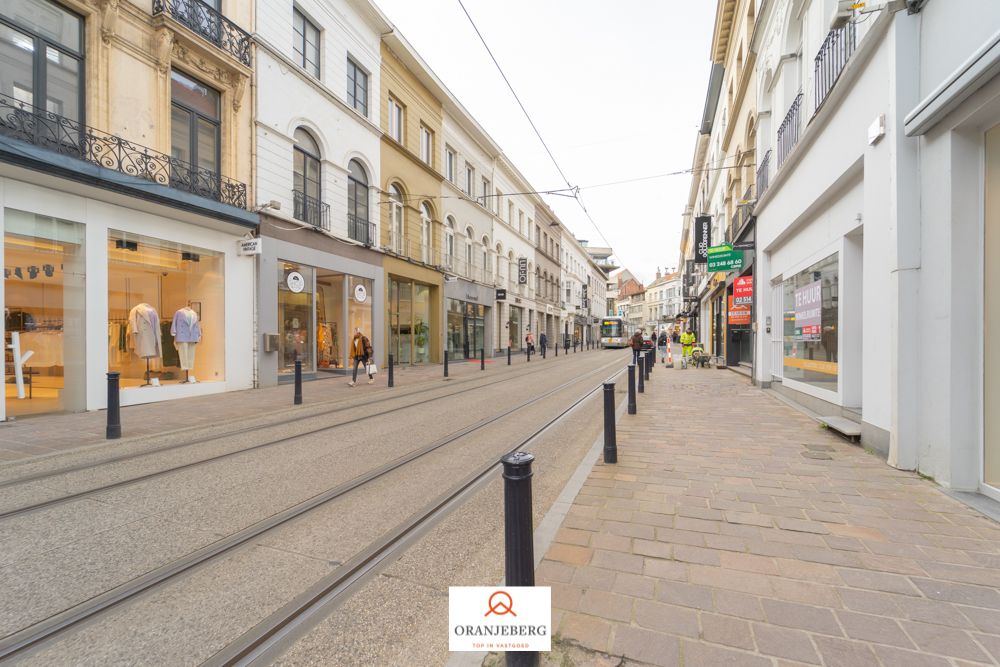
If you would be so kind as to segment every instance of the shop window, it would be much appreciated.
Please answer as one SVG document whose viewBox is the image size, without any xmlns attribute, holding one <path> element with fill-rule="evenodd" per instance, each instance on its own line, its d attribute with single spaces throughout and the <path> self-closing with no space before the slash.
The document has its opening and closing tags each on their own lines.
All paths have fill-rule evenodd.
<svg viewBox="0 0 1000 667">
<path fill-rule="evenodd" d="M 316 369 L 345 369 L 344 342 L 350 339 L 353 328 L 343 326 L 345 277 L 342 273 L 329 271 L 316 270 Z"/>
<path fill-rule="evenodd" d="M 41 413 L 84 410 L 86 359 L 85 338 L 84 225 L 14 210 L 8 208 L 5 212 L 4 256 L 5 316 L 5 396 L 7 416 L 17 416 Z"/>
<path fill-rule="evenodd" d="M 430 286 L 418 283 L 390 279 L 389 291 L 390 299 L 389 309 L 390 321 L 390 352 L 394 354 L 399 363 L 427 363 L 430 359 L 431 328 L 430 323 Z"/>
<path fill-rule="evenodd" d="M 374 283 L 371 279 L 354 276 L 348 276 L 348 324 L 347 331 L 352 332 L 358 327 L 375 345 L 373 325 L 373 307 L 374 299 L 373 295 Z"/>
<path fill-rule="evenodd" d="M 838 352 L 839 280 L 838 253 L 835 253 L 783 282 L 784 299 L 784 337 L 783 370 L 785 379 L 793 380 L 836 392 L 838 387 Z"/>
<path fill-rule="evenodd" d="M 144 387 L 187 382 L 222 381 L 225 377 L 225 313 L 224 258 L 222 253 L 145 236 L 111 230 L 108 239 L 109 369 L 121 372 L 121 387 Z"/>
<path fill-rule="evenodd" d="M 313 369 L 314 356 L 313 311 L 314 272 L 311 267 L 281 261 L 277 264 L 278 292 L 279 356 L 278 373 L 294 373 L 295 360 L 301 361 L 303 370 L 309 371 Z"/>
</svg>

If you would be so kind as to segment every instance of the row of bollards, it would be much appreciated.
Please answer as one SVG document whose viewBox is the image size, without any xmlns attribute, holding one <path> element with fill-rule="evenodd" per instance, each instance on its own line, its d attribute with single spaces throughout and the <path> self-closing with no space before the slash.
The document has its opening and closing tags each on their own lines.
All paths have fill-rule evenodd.
<svg viewBox="0 0 1000 667">
<path fill-rule="evenodd" d="M 632 415 L 637 414 L 637 405 L 636 394 L 645 392 L 645 382 L 650 379 L 650 374 L 655 363 L 655 349 L 644 354 L 640 354 L 636 364 L 629 364 L 627 368 L 627 414 Z M 604 383 L 604 460 L 606 464 L 617 463 L 617 453 L 615 407 L 615 401 L 614 397 L 615 383 Z"/>
</svg>

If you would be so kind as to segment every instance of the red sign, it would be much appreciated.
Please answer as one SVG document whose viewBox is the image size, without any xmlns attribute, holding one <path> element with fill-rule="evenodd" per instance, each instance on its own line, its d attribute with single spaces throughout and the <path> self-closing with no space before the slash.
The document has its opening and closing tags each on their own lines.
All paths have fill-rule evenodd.
<svg viewBox="0 0 1000 667">
<path fill-rule="evenodd" d="M 733 285 L 733 293 L 735 305 L 752 305 L 753 301 L 753 276 L 740 277 L 735 279 Z"/>
<path fill-rule="evenodd" d="M 731 325 L 751 325 L 751 306 L 747 305 L 738 305 L 734 304 L 734 295 L 728 295 L 728 323 Z"/>
</svg>

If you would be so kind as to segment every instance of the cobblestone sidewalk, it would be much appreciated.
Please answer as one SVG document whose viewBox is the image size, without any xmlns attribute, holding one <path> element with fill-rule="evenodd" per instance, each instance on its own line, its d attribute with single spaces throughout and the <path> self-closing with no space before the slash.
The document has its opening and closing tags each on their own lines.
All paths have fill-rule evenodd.
<svg viewBox="0 0 1000 667">
<path fill-rule="evenodd" d="M 944 494 L 931 482 L 891 468 L 877 458 L 819 428 L 817 424 L 726 370 L 666 370 L 660 365 L 639 400 L 639 415 L 622 417 L 618 430 L 619 464 L 596 464 L 538 569 L 537 584 L 552 586 L 556 638 L 573 664 L 620 664 L 691 665 L 953 666 L 1000 662 L 1000 526 Z"/>
</svg>

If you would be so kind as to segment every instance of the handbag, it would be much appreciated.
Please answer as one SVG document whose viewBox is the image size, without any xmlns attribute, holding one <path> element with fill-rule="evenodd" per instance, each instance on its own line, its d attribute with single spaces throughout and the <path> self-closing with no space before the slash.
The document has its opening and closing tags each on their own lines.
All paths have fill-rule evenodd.
<svg viewBox="0 0 1000 667">
<path fill-rule="evenodd" d="M 367 365 L 366 370 L 368 375 L 376 375 L 378 372 L 378 368 L 375 363 L 371 363 Z"/>
</svg>

